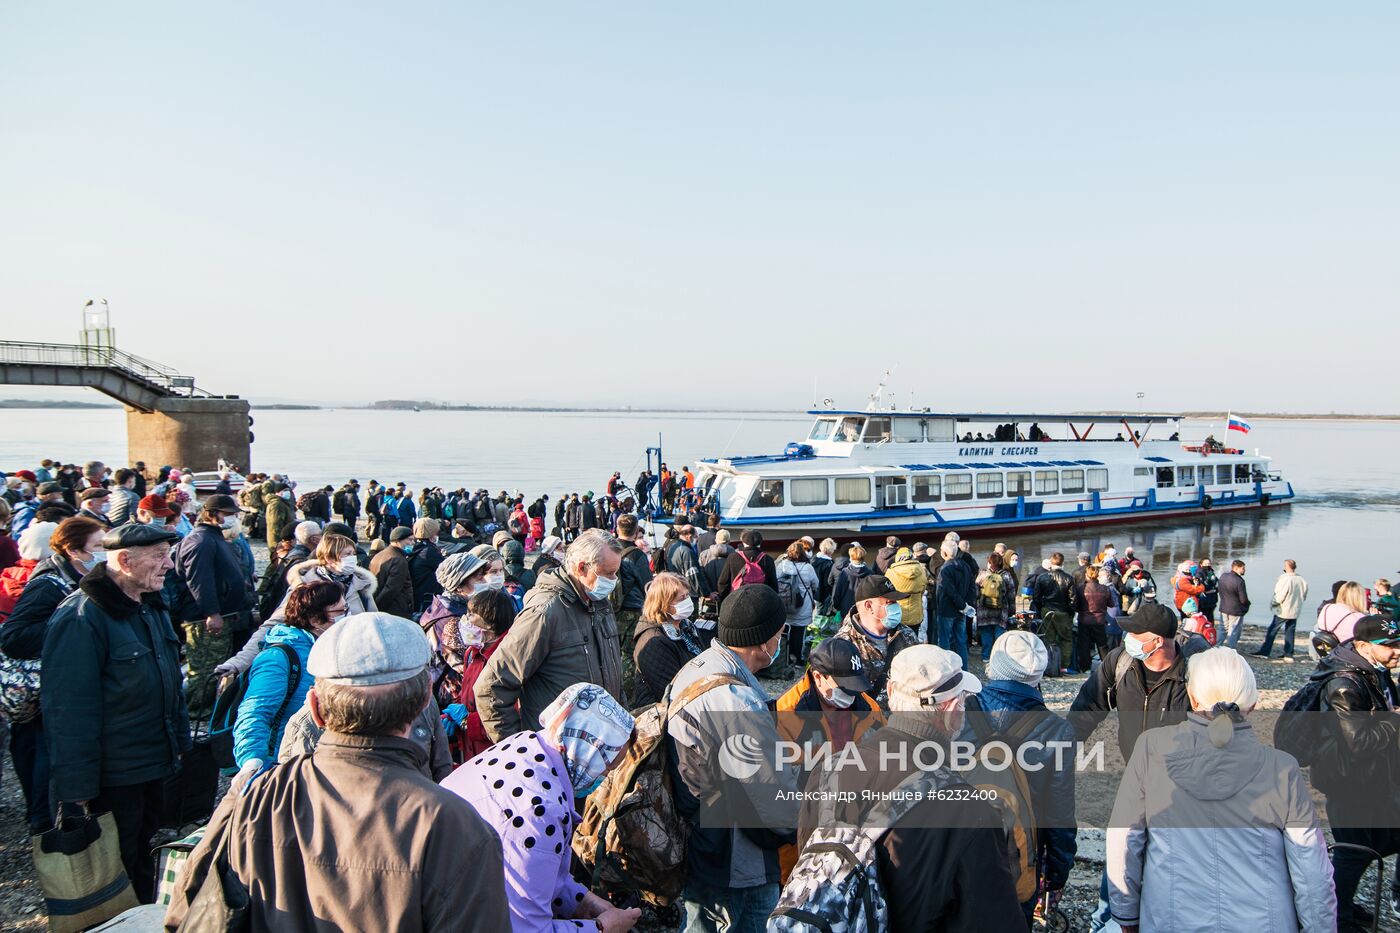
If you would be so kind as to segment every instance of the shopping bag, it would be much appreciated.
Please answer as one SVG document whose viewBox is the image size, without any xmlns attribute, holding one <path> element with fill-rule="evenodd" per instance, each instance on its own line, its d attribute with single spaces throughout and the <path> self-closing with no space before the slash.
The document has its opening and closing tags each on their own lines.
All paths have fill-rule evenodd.
<svg viewBox="0 0 1400 933">
<path fill-rule="evenodd" d="M 181 768 L 164 781 L 160 828 L 180 829 L 194 823 L 206 822 L 214 810 L 217 794 L 219 769 L 208 735 L 199 733 L 194 736 L 192 747 L 181 756 Z"/>
<path fill-rule="evenodd" d="M 53 829 L 32 838 L 33 859 L 44 895 L 50 930 L 59 933 L 76 933 L 115 917 L 138 903 L 122 862 L 115 819 L 109 812 L 94 816 L 85 810 L 82 816 L 63 819 Z"/>
<path fill-rule="evenodd" d="M 167 843 L 157 848 L 157 886 L 155 903 L 167 908 L 172 900 L 176 886 L 193 850 L 203 838 L 206 828 L 202 826 L 184 838 Z"/>
<path fill-rule="evenodd" d="M 241 933 L 251 929 L 250 894 L 247 887 L 229 865 L 229 847 L 236 830 L 236 825 L 231 815 L 223 830 L 223 837 L 218 842 L 218 850 L 190 903 L 185 917 L 178 929 L 184 933 Z"/>
</svg>

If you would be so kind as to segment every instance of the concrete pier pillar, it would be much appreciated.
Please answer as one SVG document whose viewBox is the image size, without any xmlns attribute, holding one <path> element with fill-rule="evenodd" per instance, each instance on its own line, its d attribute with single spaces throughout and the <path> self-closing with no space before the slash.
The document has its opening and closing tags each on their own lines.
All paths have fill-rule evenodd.
<svg viewBox="0 0 1400 933">
<path fill-rule="evenodd" d="M 142 461 L 153 467 L 167 464 L 199 471 L 215 470 L 221 458 L 245 474 L 250 469 L 251 439 L 248 401 L 235 398 L 173 398 L 159 398 L 150 412 L 127 407 L 128 455 L 132 461 Z"/>
</svg>

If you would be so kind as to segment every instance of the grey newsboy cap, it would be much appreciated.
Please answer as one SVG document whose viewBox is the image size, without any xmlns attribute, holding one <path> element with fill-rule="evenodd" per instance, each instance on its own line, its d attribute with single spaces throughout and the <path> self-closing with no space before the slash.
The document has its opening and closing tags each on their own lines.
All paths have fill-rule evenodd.
<svg viewBox="0 0 1400 933">
<path fill-rule="evenodd" d="M 162 525 L 145 525 L 132 523 L 120 526 L 106 533 L 101 542 L 104 549 L 111 551 L 134 547 L 158 544 L 175 544 L 179 539 L 178 534 Z"/>
<path fill-rule="evenodd" d="M 320 682 L 351 686 L 372 686 L 399 682 L 413 677 L 425 668 L 429 660 L 429 646 L 422 630 L 409 620 L 385 612 L 365 612 L 349 616 L 336 623 L 315 640 L 307 660 L 306 670 Z"/>
</svg>

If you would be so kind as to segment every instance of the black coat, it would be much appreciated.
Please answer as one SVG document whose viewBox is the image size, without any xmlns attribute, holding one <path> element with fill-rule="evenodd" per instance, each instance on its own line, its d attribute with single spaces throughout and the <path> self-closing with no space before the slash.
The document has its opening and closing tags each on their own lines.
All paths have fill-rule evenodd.
<svg viewBox="0 0 1400 933">
<path fill-rule="evenodd" d="M 935 617 L 940 618 L 956 618 L 962 614 L 966 606 L 976 606 L 975 574 L 970 571 L 964 561 L 955 558 L 944 563 L 939 570 Z"/>
<path fill-rule="evenodd" d="M 1120 646 L 1111 650 L 1085 681 L 1071 705 L 1070 720 L 1080 741 L 1086 741 L 1102 716 L 1073 714 L 1103 713 L 1118 709 L 1118 745 L 1125 761 L 1130 758 L 1138 737 L 1149 728 L 1180 723 L 1185 719 L 1192 706 L 1186 690 L 1187 656 L 1178 642 L 1177 655 L 1172 666 L 1167 669 L 1149 694 L 1146 685 L 1143 663 L 1134 659 L 1119 683 L 1113 682 L 1124 648 Z M 1208 647 L 1203 640 L 1198 644 Z"/>
<path fill-rule="evenodd" d="M 1248 596 L 1246 582 L 1243 576 L 1231 570 L 1219 577 L 1219 601 L 1218 608 L 1221 613 L 1234 616 L 1244 616 L 1250 607 L 1250 601 Z"/>
<path fill-rule="evenodd" d="M 101 564 L 82 579 L 78 591 L 64 601 L 47 626 L 41 665 L 41 703 L 51 770 L 53 798 L 56 802 L 89 801 L 105 787 L 130 785 L 167 778 L 179 769 L 180 755 L 192 745 L 182 682 L 177 635 L 158 593 L 148 593 L 139 604 L 123 593 Z"/>
<path fill-rule="evenodd" d="M 176 548 L 174 556 L 176 575 L 187 591 L 187 597 L 181 601 L 177 614 L 182 621 L 203 619 L 210 615 L 236 613 L 248 608 L 247 590 L 241 563 L 231 544 L 223 538 L 222 531 L 216 526 L 200 522 Z"/>
<path fill-rule="evenodd" d="M 1322 708 L 1339 713 L 1330 724 L 1331 754 L 1321 754 L 1310 770 L 1314 784 L 1328 796 L 1361 792 L 1363 788 L 1391 787 L 1400 769 L 1400 730 L 1394 722 L 1394 715 L 1370 715 L 1376 711 L 1390 711 L 1395 709 L 1395 686 L 1388 671 L 1378 670 L 1348 643 L 1335 649 L 1320 661 L 1310 679 L 1326 679 L 1322 697 Z M 1374 802 L 1384 808 L 1378 818 L 1392 820 L 1398 806 L 1392 800 Z M 1395 825 L 1384 821 L 1376 825 Z"/>
<path fill-rule="evenodd" d="M 632 709 L 659 702 L 677 672 L 694 657 L 684 641 L 670 638 L 659 621 L 641 620 L 637 624 L 633 657 L 637 672 L 631 704 Z"/>
<path fill-rule="evenodd" d="M 776 569 L 773 558 L 757 549 L 745 547 L 731 552 L 722 566 L 717 583 L 717 594 L 721 603 L 732 591 L 734 581 L 742 578 L 746 566 L 745 553 L 750 561 L 756 561 L 763 571 L 765 584 L 776 592 L 778 588 Z"/>
<path fill-rule="evenodd" d="M 9 617 L 0 628 L 0 649 L 7 655 L 16 659 L 33 660 L 41 657 L 47 624 L 58 606 L 76 589 L 81 578 L 68 559 L 60 554 L 54 554 L 38 563 Z"/>
</svg>

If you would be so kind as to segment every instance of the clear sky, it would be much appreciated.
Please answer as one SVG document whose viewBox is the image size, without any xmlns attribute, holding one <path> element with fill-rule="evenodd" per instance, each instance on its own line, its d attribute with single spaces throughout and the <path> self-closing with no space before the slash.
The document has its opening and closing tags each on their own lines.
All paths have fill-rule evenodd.
<svg viewBox="0 0 1400 933">
<path fill-rule="evenodd" d="M 184 369 L 210 389 L 261 399 L 353 402 L 388 397 L 466 401 L 805 407 L 815 395 L 857 407 L 889 366 L 900 402 L 956 409 L 1134 407 L 1140 390 L 1151 408 L 1393 411 L 1400 286 L 1400 6 L 1392 2 L 1090 3 L 299 3 L 9 3 L 0 12 L 0 318 L 10 339 L 73 340 L 85 298 L 109 298 L 122 348 Z"/>
</svg>

